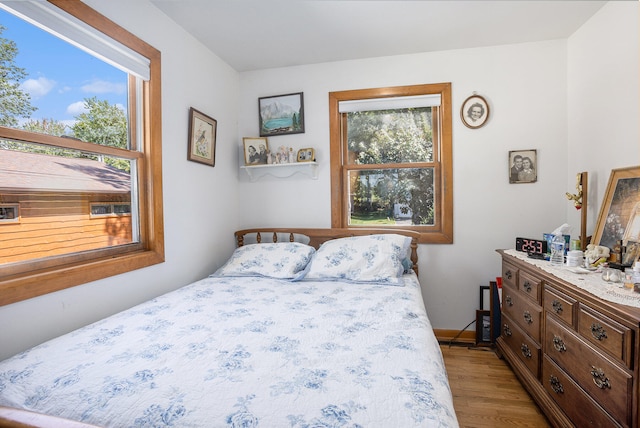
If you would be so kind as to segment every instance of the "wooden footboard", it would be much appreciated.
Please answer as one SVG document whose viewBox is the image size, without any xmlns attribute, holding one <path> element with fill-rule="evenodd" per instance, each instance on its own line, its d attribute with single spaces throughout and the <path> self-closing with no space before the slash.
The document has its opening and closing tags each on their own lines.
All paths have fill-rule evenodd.
<svg viewBox="0 0 640 428">
<path fill-rule="evenodd" d="M 413 270 L 418 274 L 418 260 L 417 249 L 419 233 L 415 231 L 402 229 L 349 228 L 252 228 L 236 231 L 235 233 L 236 241 L 238 246 L 245 245 L 246 237 L 251 236 L 257 243 L 278 242 L 286 241 L 293 242 L 303 242 L 317 249 L 321 244 L 329 240 L 346 237 L 357 236 L 363 236 L 375 234 L 398 234 L 411 237 L 410 256 L 413 266 Z"/>
</svg>

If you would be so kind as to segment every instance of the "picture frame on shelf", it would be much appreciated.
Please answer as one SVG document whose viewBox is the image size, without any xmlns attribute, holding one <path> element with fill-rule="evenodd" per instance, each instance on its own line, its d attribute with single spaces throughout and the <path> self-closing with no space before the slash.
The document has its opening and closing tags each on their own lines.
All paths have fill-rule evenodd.
<svg viewBox="0 0 640 428">
<path fill-rule="evenodd" d="M 244 137 L 243 140 L 244 157 L 245 165 L 249 166 L 254 165 L 267 165 L 267 156 L 269 149 L 267 138 L 261 137 Z"/>
<path fill-rule="evenodd" d="M 526 183 L 533 183 L 537 181 L 538 162 L 537 161 L 537 149 L 530 149 L 528 150 L 517 150 L 509 151 L 508 158 L 508 163 L 509 183 L 515 184 Z"/>
<path fill-rule="evenodd" d="M 187 160 L 202 163 L 211 166 L 215 166 L 215 153 L 216 143 L 217 121 L 211 117 L 191 107 L 189 111 L 188 151 Z"/>
<path fill-rule="evenodd" d="M 485 125 L 490 115 L 490 108 L 488 103 L 484 97 L 475 94 L 470 96 L 463 102 L 460 113 L 462 121 L 467 128 L 476 129 Z"/>
<path fill-rule="evenodd" d="M 305 132 L 304 123 L 304 111 L 303 92 L 280 95 L 263 97 L 258 98 L 260 136 L 265 137 L 279 135 L 296 134 Z"/>
<path fill-rule="evenodd" d="M 607 187 L 599 213 L 591 242 L 593 244 L 607 247 L 612 250 L 622 241 L 624 246 L 631 242 L 640 242 L 640 166 L 614 169 L 611 171 Z"/>
<path fill-rule="evenodd" d="M 315 150 L 312 148 L 304 148 L 297 151 L 297 162 L 310 162 L 315 161 Z"/>
</svg>

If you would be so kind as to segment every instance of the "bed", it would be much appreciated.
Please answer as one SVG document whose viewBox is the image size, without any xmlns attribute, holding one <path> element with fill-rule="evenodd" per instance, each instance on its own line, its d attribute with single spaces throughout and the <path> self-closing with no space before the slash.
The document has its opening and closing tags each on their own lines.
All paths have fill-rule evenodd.
<svg viewBox="0 0 640 428">
<path fill-rule="evenodd" d="M 442 355 L 425 310 L 417 275 L 416 232 L 363 229 L 247 229 L 235 233 L 238 245 L 226 264 L 208 277 L 33 348 L 0 363 L 0 420 L 9 426 L 54 426 L 61 421 L 72 421 L 69 426 L 138 427 L 458 427 Z M 25 425 L 15 422 L 26 416 L 33 418 Z"/>
</svg>

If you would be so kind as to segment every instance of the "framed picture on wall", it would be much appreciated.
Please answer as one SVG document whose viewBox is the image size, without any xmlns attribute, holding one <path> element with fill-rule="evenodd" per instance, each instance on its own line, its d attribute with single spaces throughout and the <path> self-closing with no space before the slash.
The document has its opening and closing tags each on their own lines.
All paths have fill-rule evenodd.
<svg viewBox="0 0 640 428">
<path fill-rule="evenodd" d="M 304 115 L 303 92 L 282 95 L 263 97 L 259 98 L 259 117 L 260 137 L 291 134 L 304 133 Z"/>
<path fill-rule="evenodd" d="M 188 160 L 205 164 L 213 167 L 215 164 L 215 152 L 217 124 L 216 120 L 193 108 L 190 108 L 189 113 L 188 153 Z"/>
<path fill-rule="evenodd" d="M 474 94 L 466 99 L 463 103 L 460 114 L 463 122 L 468 128 L 476 129 L 485 125 L 489 117 L 490 111 L 489 106 L 484 97 Z"/>
<path fill-rule="evenodd" d="M 533 183 L 537 181 L 537 152 L 534 148 L 529 150 L 519 150 L 509 151 L 509 161 L 508 165 L 509 179 L 509 183 Z"/>
</svg>

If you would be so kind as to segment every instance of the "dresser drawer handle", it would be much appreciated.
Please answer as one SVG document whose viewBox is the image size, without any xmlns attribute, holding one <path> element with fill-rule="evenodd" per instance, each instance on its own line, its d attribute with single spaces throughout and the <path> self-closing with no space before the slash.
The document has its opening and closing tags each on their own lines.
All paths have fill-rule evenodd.
<svg viewBox="0 0 640 428">
<path fill-rule="evenodd" d="M 521 346 L 521 350 L 524 357 L 529 359 L 532 358 L 532 354 L 530 349 L 527 345 L 523 343 Z"/>
<path fill-rule="evenodd" d="M 529 293 L 531 293 L 532 289 L 532 286 L 530 282 L 529 281 L 525 281 L 523 285 L 523 288 Z"/>
<path fill-rule="evenodd" d="M 505 271 L 504 276 L 509 280 L 511 280 L 513 275 L 511 271 L 510 270 L 506 270 L 508 271 Z"/>
<path fill-rule="evenodd" d="M 607 334 L 606 331 L 603 326 L 602 326 L 598 323 L 593 323 L 591 326 L 591 333 L 596 340 L 602 341 L 602 340 L 607 338 Z"/>
<path fill-rule="evenodd" d="M 508 324 L 504 324 L 503 329 L 504 335 L 508 337 L 512 336 L 512 332 Z"/>
<path fill-rule="evenodd" d="M 559 352 L 566 352 L 567 349 L 564 342 L 563 341 L 560 337 L 554 335 L 553 342 L 553 347 Z"/>
<path fill-rule="evenodd" d="M 551 375 L 549 380 L 550 382 L 551 387 L 555 393 L 560 394 L 564 393 L 563 386 L 562 384 L 556 376 L 552 375 Z"/>
<path fill-rule="evenodd" d="M 508 306 L 513 306 L 513 301 L 511 296 L 509 295 L 508 294 L 505 298 L 505 300 Z"/>
<path fill-rule="evenodd" d="M 531 313 L 528 311 L 524 311 L 523 313 L 523 317 L 525 321 L 527 324 L 531 324 L 533 323 L 533 319 Z"/>
<path fill-rule="evenodd" d="M 591 374 L 593 378 L 593 381 L 596 386 L 601 389 L 605 389 L 606 388 L 611 389 L 611 385 L 610 385 L 609 380 L 605 375 L 603 370 L 594 366 L 591 366 Z"/>
<path fill-rule="evenodd" d="M 559 315 L 563 312 L 563 306 L 561 302 L 555 299 L 552 302 L 552 307 L 555 313 Z"/>
</svg>

